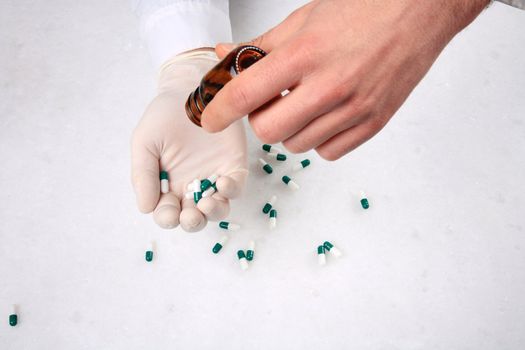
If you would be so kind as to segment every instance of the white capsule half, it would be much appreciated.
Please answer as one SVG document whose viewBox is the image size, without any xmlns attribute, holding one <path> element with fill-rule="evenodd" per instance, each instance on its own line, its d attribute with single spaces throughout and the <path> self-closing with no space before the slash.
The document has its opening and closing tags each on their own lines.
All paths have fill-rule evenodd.
<svg viewBox="0 0 525 350">
<path fill-rule="evenodd" d="M 160 182 L 161 189 L 161 193 L 165 194 L 168 193 L 169 193 L 169 180 L 167 179 L 162 179 Z"/>
<path fill-rule="evenodd" d="M 251 240 L 250 242 L 249 240 L 248 249 L 248 250 L 255 251 L 255 241 Z"/>
<path fill-rule="evenodd" d="M 292 180 L 290 180 L 287 185 L 288 185 L 289 188 L 295 191 L 300 189 L 300 186 Z"/>
<path fill-rule="evenodd" d="M 207 178 L 212 184 L 215 183 L 219 176 L 217 174 L 213 174 Z"/>
<path fill-rule="evenodd" d="M 248 262 L 246 258 L 243 258 L 239 259 L 239 262 L 242 270 L 247 270 L 249 266 Z"/>
<path fill-rule="evenodd" d="M 185 193 L 185 198 L 188 199 L 193 199 L 193 192 L 191 191 Z"/>
<path fill-rule="evenodd" d="M 223 247 L 228 240 L 230 238 L 226 235 L 223 235 L 223 237 L 222 235 L 218 241 L 218 243 L 222 245 Z"/>
<path fill-rule="evenodd" d="M 264 166 L 268 164 L 264 159 L 260 158 L 259 157 L 259 162 L 260 162 L 262 166 Z"/>
<path fill-rule="evenodd" d="M 326 264 L 326 255 L 324 254 L 318 254 L 318 264 L 322 266 Z"/>
<path fill-rule="evenodd" d="M 333 255 L 334 257 L 338 258 L 342 256 L 342 252 L 337 248 L 334 245 L 329 251 L 329 253 Z"/>
<path fill-rule="evenodd" d="M 231 231 L 236 231 L 240 229 L 240 225 L 238 224 L 233 223 L 229 223 L 228 226 L 228 230 Z"/>
<path fill-rule="evenodd" d="M 269 220 L 269 228 L 272 230 L 276 228 L 277 224 L 277 218 L 273 217 L 270 217 Z"/>
<path fill-rule="evenodd" d="M 215 193 L 215 188 L 211 187 L 209 188 L 205 191 L 202 193 L 202 197 L 204 198 L 212 195 Z"/>
</svg>

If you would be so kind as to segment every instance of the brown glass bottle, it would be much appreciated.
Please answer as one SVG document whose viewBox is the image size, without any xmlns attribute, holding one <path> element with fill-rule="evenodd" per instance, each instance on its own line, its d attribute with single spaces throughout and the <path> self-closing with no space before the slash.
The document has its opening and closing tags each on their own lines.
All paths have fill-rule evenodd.
<svg viewBox="0 0 525 350">
<path fill-rule="evenodd" d="M 205 107 L 214 97 L 220 89 L 235 76 L 262 58 L 266 55 L 265 51 L 255 46 L 240 46 L 232 51 L 204 76 L 196 90 L 191 93 L 186 102 L 185 109 L 188 117 L 193 123 L 200 127 L 201 125 L 201 115 Z"/>
</svg>

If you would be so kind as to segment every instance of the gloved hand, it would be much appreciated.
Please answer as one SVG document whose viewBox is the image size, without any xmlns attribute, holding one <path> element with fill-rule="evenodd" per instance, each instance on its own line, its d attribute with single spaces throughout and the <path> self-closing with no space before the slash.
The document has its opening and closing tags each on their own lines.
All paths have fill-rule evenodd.
<svg viewBox="0 0 525 350">
<path fill-rule="evenodd" d="M 153 216 L 158 225 L 167 229 L 175 228 L 179 223 L 184 230 L 190 232 L 198 231 L 205 227 L 207 220 L 221 220 L 229 214 L 229 200 L 239 195 L 244 185 L 247 174 L 246 136 L 242 122 L 238 121 L 219 133 L 211 134 L 196 126 L 187 118 L 184 106 L 189 94 L 197 87 L 201 79 L 218 61 L 213 49 L 199 49 L 181 54 L 165 63 L 161 69 L 158 94 L 148 106 L 132 137 L 132 180 L 139 210 L 144 213 L 153 212 Z M 193 199 L 186 199 L 187 185 L 195 179 L 205 179 L 213 174 L 220 175 L 216 182 L 217 192 L 210 197 L 202 198 L 196 206 Z M 162 170 L 169 172 L 170 192 L 161 195 L 159 174 Z"/>
</svg>

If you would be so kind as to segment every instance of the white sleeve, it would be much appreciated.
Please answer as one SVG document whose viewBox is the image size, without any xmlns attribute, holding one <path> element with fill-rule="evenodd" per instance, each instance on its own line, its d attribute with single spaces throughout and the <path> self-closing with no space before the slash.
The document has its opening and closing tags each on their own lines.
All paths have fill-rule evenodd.
<svg viewBox="0 0 525 350">
<path fill-rule="evenodd" d="M 229 14 L 229 0 L 132 0 L 133 8 L 140 20 L 141 35 L 146 42 L 154 67 L 159 68 L 165 61 L 179 53 L 199 47 L 213 47 L 220 42 L 232 42 L 231 26 Z"/>
</svg>

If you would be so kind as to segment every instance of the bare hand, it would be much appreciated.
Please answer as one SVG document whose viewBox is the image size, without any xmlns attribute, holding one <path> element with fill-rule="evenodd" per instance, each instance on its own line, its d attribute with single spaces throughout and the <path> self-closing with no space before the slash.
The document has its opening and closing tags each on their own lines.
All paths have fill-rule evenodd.
<svg viewBox="0 0 525 350">
<path fill-rule="evenodd" d="M 220 131 L 247 114 L 255 134 L 265 143 L 283 142 L 284 146 L 293 153 L 304 152 L 314 148 L 326 160 L 336 160 L 365 142 L 382 129 L 426 73 L 446 44 L 478 15 L 487 4 L 488 0 L 316 0 L 295 11 L 280 24 L 250 43 L 270 52 L 267 56 L 227 84 L 206 108 L 202 116 L 203 128 L 211 132 Z M 216 52 L 221 57 L 225 56 L 233 45 L 217 45 Z M 292 92 L 281 98 L 280 93 L 288 89 Z"/>
</svg>

